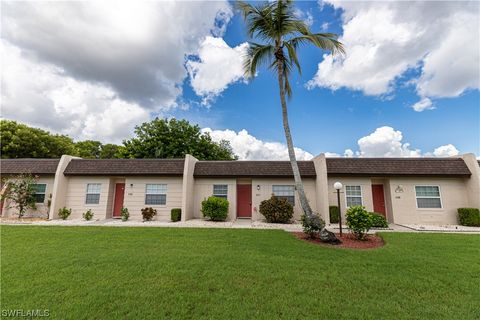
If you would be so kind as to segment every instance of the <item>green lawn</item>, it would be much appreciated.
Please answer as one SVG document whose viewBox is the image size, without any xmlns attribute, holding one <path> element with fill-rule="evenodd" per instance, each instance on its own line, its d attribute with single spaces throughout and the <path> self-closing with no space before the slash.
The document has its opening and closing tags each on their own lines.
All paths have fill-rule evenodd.
<svg viewBox="0 0 480 320">
<path fill-rule="evenodd" d="M 382 234 L 387 244 L 384 248 L 365 251 L 326 248 L 297 240 L 287 232 L 274 230 L 143 228 L 1 226 L 1 309 L 49 309 L 52 319 L 141 319 L 146 318 L 237 319 L 242 318 L 283 319 L 470 319 L 480 319 L 480 235 L 389 233 Z"/>
</svg>

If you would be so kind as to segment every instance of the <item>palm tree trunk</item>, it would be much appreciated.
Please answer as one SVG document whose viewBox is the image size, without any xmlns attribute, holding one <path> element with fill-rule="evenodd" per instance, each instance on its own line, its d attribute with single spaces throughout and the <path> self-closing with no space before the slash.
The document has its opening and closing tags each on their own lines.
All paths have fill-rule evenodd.
<svg viewBox="0 0 480 320">
<path fill-rule="evenodd" d="M 278 64 L 278 80 L 280 92 L 280 97 L 282 109 L 283 126 L 287 143 L 287 147 L 290 160 L 294 177 L 295 185 L 300 201 L 302 209 L 307 216 L 309 216 L 313 214 L 312 210 L 309 204 L 305 193 L 294 150 L 294 147 L 290 130 L 289 126 L 287 106 L 285 96 L 285 89 L 284 74 L 283 65 L 281 61 Z"/>
</svg>

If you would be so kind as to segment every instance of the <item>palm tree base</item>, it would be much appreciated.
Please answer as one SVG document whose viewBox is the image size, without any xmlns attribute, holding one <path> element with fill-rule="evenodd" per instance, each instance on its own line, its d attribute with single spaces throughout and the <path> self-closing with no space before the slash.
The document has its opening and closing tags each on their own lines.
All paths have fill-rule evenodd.
<svg viewBox="0 0 480 320">
<path fill-rule="evenodd" d="M 332 244 L 337 245 L 342 243 L 341 240 L 336 237 L 335 234 L 323 228 L 319 233 L 319 239 L 323 242 Z"/>
</svg>

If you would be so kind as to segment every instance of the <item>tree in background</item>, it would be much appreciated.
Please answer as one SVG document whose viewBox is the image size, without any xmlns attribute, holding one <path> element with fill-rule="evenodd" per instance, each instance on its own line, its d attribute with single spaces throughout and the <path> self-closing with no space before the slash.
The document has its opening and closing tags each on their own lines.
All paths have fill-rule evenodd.
<svg viewBox="0 0 480 320">
<path fill-rule="evenodd" d="M 76 155 L 82 158 L 90 158 L 95 159 L 100 158 L 101 154 L 102 147 L 102 143 L 99 141 L 90 140 L 86 140 L 84 141 L 80 141 L 75 143 L 76 153 Z"/>
<path fill-rule="evenodd" d="M 37 128 L 33 128 L 23 124 L 8 120 L 0 120 L 1 154 L 1 158 L 58 158 L 65 154 L 75 154 L 75 148 L 73 140 L 69 137 L 64 135 L 53 135 L 46 131 Z"/>
<path fill-rule="evenodd" d="M 161 119 L 157 118 L 152 121 L 144 123 L 135 128 L 135 137 L 129 140 L 124 140 L 124 146 L 119 152 L 122 157 L 127 158 L 184 158 L 186 154 L 190 154 L 201 160 L 233 160 L 237 159 L 227 141 L 222 141 L 219 143 L 214 142 L 208 133 L 202 133 L 199 126 L 190 124 L 187 120 L 165 119 Z"/>
<path fill-rule="evenodd" d="M 120 156 L 119 151 L 124 147 L 113 144 L 105 144 L 101 146 L 100 154 L 100 158 L 105 159 L 119 158 Z"/>
</svg>

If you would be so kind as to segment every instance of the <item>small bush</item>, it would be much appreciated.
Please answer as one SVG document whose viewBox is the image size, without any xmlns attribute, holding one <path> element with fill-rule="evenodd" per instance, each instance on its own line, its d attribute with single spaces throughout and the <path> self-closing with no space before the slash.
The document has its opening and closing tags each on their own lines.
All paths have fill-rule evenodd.
<svg viewBox="0 0 480 320">
<path fill-rule="evenodd" d="M 71 215 L 71 211 L 73 210 L 69 209 L 66 209 L 68 208 L 64 207 L 60 209 L 59 209 L 58 213 L 59 217 L 63 220 L 65 220 Z"/>
<path fill-rule="evenodd" d="M 203 216 L 208 218 L 213 221 L 223 221 L 227 218 L 228 212 L 229 202 L 225 199 L 212 196 L 202 201 L 202 209 L 201 209 Z"/>
<path fill-rule="evenodd" d="M 179 208 L 175 208 L 171 209 L 171 221 L 176 222 L 180 221 L 181 219 L 181 209 Z"/>
<path fill-rule="evenodd" d="M 324 220 L 319 217 L 319 215 L 315 214 L 308 216 L 304 214 L 301 218 L 304 233 L 308 235 L 311 238 L 316 238 L 319 233 L 325 226 L 325 224 Z"/>
<path fill-rule="evenodd" d="M 83 212 L 83 217 L 86 221 L 90 221 L 93 218 L 94 214 L 90 208 L 89 210 L 87 210 L 84 214 Z"/>
<path fill-rule="evenodd" d="M 460 225 L 467 226 L 475 226 L 479 227 L 480 225 L 480 210 L 477 208 L 460 208 L 456 211 L 458 211 L 458 218 Z"/>
<path fill-rule="evenodd" d="M 265 200 L 260 203 L 259 209 L 260 213 L 265 217 L 267 222 L 272 223 L 289 223 L 293 216 L 293 208 L 291 204 L 287 200 L 283 198 L 279 198 L 273 195 L 272 195 L 270 199 Z"/>
<path fill-rule="evenodd" d="M 152 208 L 153 207 L 148 207 L 141 209 L 142 216 L 144 221 L 151 221 L 156 214 L 157 214 L 157 210 Z"/>
<path fill-rule="evenodd" d="M 339 221 L 340 211 L 338 207 L 339 206 L 329 206 L 330 222 L 331 223 L 338 223 Z"/>
<path fill-rule="evenodd" d="M 124 207 L 122 207 L 121 210 L 121 217 L 122 221 L 127 221 L 129 218 L 129 214 L 130 216 L 128 208 Z"/>
<path fill-rule="evenodd" d="M 384 216 L 382 214 L 374 212 L 371 212 L 370 214 L 372 218 L 372 227 L 379 228 L 388 228 L 388 223 Z"/>
<path fill-rule="evenodd" d="M 366 211 L 363 206 L 352 206 L 347 210 L 346 215 L 346 224 L 357 239 L 361 240 L 365 239 L 365 236 L 372 226 L 372 217 L 370 213 Z"/>
</svg>

